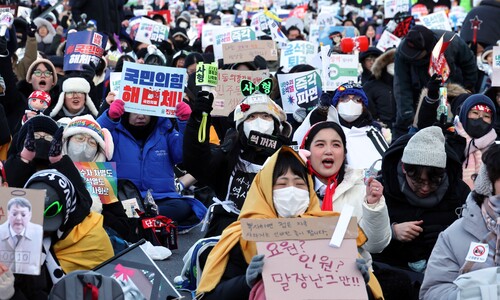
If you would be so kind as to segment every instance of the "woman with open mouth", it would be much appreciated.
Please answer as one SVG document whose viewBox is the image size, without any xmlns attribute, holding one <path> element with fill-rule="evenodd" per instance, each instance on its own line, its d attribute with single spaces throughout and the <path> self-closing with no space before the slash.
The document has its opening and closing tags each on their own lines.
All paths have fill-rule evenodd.
<svg viewBox="0 0 500 300">
<path fill-rule="evenodd" d="M 96 119 L 98 112 L 89 95 L 90 89 L 90 85 L 84 78 L 76 77 L 70 77 L 63 82 L 62 87 L 63 92 L 59 96 L 58 101 L 52 111 L 46 113 L 56 121 L 64 117 L 72 118 L 76 116 L 82 116 L 90 113 Z"/>
<path fill-rule="evenodd" d="M 353 216 L 357 217 L 359 225 L 363 230 L 368 238 L 367 242 L 363 247 L 364 251 L 363 255 L 371 264 L 371 258 L 368 252 L 379 253 L 388 245 L 391 239 L 391 231 L 387 207 L 383 195 L 383 185 L 374 178 L 367 178 L 365 187 L 363 169 L 352 169 L 347 163 L 346 156 L 347 152 L 346 137 L 340 125 L 334 122 L 325 121 L 317 123 L 308 131 L 303 140 L 300 148 L 308 151 L 303 152 L 308 157 L 307 162 L 308 170 L 314 176 L 315 190 L 319 197 L 322 210 L 341 212 L 344 206 L 349 205 L 354 207 Z"/>
</svg>

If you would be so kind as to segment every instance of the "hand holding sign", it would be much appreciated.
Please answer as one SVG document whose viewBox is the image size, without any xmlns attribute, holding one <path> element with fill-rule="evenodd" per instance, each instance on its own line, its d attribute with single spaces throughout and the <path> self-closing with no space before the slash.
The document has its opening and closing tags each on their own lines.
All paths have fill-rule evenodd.
<svg viewBox="0 0 500 300">
<path fill-rule="evenodd" d="M 206 140 L 206 124 L 208 115 L 212 110 L 213 98 L 214 100 L 213 94 L 210 92 L 217 86 L 218 80 L 218 69 L 216 63 L 208 64 L 202 63 L 198 63 L 195 75 L 195 81 L 197 86 L 202 86 L 203 93 L 208 92 L 209 95 L 204 94 L 202 97 L 197 99 L 203 102 L 204 98 L 208 97 L 210 104 L 210 108 L 206 107 L 208 103 L 203 104 L 200 106 L 204 106 L 204 110 L 201 110 L 201 123 L 199 128 L 198 137 L 199 142 L 202 143 Z M 200 94 L 197 95 L 200 96 Z"/>
</svg>

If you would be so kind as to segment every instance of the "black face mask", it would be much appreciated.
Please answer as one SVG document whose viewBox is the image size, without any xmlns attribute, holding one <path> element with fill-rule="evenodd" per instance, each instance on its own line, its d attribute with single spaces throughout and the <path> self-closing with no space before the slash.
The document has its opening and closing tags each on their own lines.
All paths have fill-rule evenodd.
<svg viewBox="0 0 500 300">
<path fill-rule="evenodd" d="M 482 118 L 477 118 L 479 119 L 468 119 L 467 122 L 467 130 L 466 130 L 468 135 L 473 138 L 479 138 L 487 134 L 491 129 L 491 124 L 486 123 Z"/>
<path fill-rule="evenodd" d="M 35 158 L 39 160 L 48 160 L 48 155 L 51 143 L 52 142 L 49 142 L 44 139 L 36 139 L 35 141 L 36 153 Z"/>
<path fill-rule="evenodd" d="M 180 50 L 182 50 L 186 48 L 188 44 L 188 41 L 183 41 L 185 40 L 180 41 L 178 40 L 174 40 L 173 42 L 175 49 Z"/>
</svg>

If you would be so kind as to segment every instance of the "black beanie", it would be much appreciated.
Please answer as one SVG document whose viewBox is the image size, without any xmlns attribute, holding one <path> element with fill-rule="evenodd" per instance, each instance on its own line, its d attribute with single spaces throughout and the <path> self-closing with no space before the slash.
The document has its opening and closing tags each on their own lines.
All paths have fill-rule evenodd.
<svg viewBox="0 0 500 300">
<path fill-rule="evenodd" d="M 29 124 L 32 124 L 34 132 L 42 132 L 53 135 L 57 132 L 58 126 L 56 122 L 51 118 L 47 116 L 43 115 L 37 115 L 26 122 L 21 128 L 18 134 L 16 144 L 19 150 L 23 149 L 24 143 L 28 130 Z"/>
</svg>

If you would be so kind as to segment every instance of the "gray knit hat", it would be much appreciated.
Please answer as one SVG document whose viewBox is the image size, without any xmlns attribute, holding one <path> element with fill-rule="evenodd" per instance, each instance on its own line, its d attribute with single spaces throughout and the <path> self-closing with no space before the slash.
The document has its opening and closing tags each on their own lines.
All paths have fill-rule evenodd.
<svg viewBox="0 0 500 300">
<path fill-rule="evenodd" d="M 445 140 L 441 128 L 435 126 L 431 126 L 418 131 L 415 135 L 411 137 L 403 151 L 403 155 L 401 160 L 403 163 L 422 166 L 427 166 L 441 168 L 445 168 L 447 157 L 445 150 Z"/>
<path fill-rule="evenodd" d="M 474 191 L 479 194 L 486 196 L 491 196 L 493 193 L 493 187 L 492 183 L 489 178 L 485 164 L 483 163 L 481 166 L 477 176 L 474 182 Z"/>
</svg>

